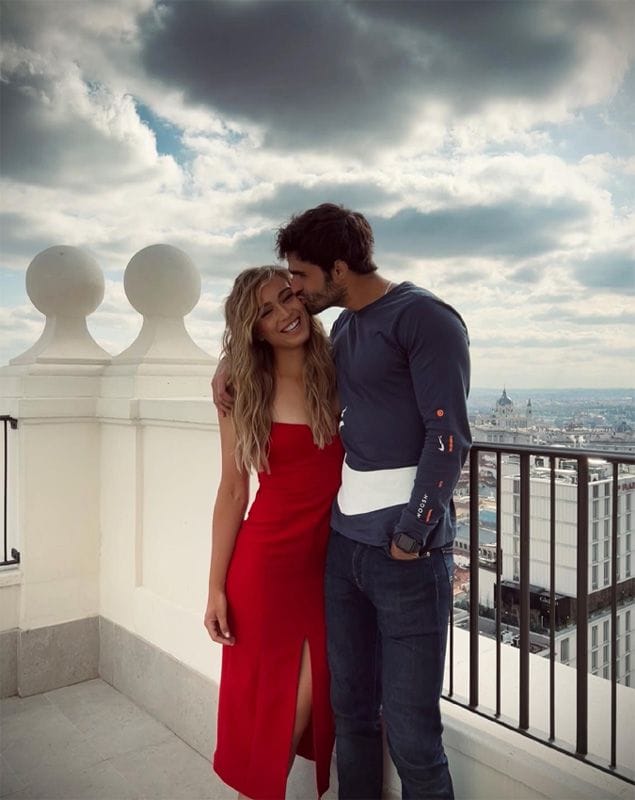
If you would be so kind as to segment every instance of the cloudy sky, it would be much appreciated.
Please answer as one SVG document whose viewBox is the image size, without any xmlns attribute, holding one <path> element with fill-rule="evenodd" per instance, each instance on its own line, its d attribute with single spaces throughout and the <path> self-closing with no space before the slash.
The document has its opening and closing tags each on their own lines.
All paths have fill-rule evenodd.
<svg viewBox="0 0 635 800">
<path fill-rule="evenodd" d="M 2 3 L 2 212 L 0 268 L 0 364 L 32 345 L 43 326 L 43 317 L 30 305 L 24 289 L 24 272 L 35 254 L 56 243 L 79 246 L 94 254 L 106 275 L 106 297 L 88 324 L 98 342 L 115 355 L 132 341 L 141 324 L 123 293 L 122 274 L 132 255 L 149 244 L 166 242 L 186 250 L 203 274 L 203 295 L 186 323 L 196 342 L 216 355 L 222 323 L 222 300 L 241 267 L 272 262 L 274 230 L 292 214 L 327 200 L 363 210 L 375 229 L 377 263 L 390 280 L 414 280 L 459 308 L 471 331 L 474 387 L 633 387 L 635 272 L 635 3 L 624 0 L 604 2 L 392 2 L 234 0 L 227 2 L 140 0 L 9 0 Z"/>
</svg>

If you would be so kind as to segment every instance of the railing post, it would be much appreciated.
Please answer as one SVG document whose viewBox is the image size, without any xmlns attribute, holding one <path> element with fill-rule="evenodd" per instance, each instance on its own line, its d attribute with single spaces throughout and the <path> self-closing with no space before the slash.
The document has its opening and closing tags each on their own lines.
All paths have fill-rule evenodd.
<svg viewBox="0 0 635 800">
<path fill-rule="evenodd" d="M 617 661 L 617 612 L 618 552 L 618 483 L 619 463 L 615 461 L 613 465 L 612 482 L 612 515 L 611 538 L 611 743 L 610 768 L 616 768 L 617 737 L 616 733 L 617 677 L 616 671 Z"/>
<path fill-rule="evenodd" d="M 556 502 L 555 460 L 553 456 L 549 459 L 550 467 L 550 566 L 549 572 L 550 576 L 549 582 L 550 604 L 549 647 L 549 658 L 550 662 L 549 671 L 550 678 L 549 683 L 549 738 L 552 742 L 555 738 L 555 645 L 556 605 L 555 592 L 556 570 Z"/>
<path fill-rule="evenodd" d="M 525 731 L 529 726 L 529 635 L 530 627 L 529 623 L 530 609 L 530 490 L 529 453 L 521 453 L 520 458 L 520 603 L 519 638 L 520 654 L 519 696 L 519 727 Z"/>
<path fill-rule="evenodd" d="M 576 755 L 586 756 L 588 749 L 587 739 L 588 715 L 588 590 L 589 533 L 588 490 L 589 477 L 588 459 L 585 455 L 578 458 L 577 511 L 577 617 L 576 621 L 577 647 L 576 663 L 577 679 Z"/>
<path fill-rule="evenodd" d="M 3 457 L 3 551 L 2 566 L 14 565 L 20 563 L 20 554 L 16 548 L 12 548 L 11 553 L 11 558 L 9 558 L 8 545 L 8 443 L 8 428 L 10 424 L 11 429 L 17 430 L 18 420 L 10 415 L 1 415 L 0 419 L 3 423 L 3 442 L 4 446 Z"/>
<path fill-rule="evenodd" d="M 501 589 L 502 571 L 501 519 L 502 485 L 502 458 L 501 453 L 497 451 L 496 456 L 496 590 L 495 603 L 496 607 L 495 618 L 496 648 L 496 701 L 495 716 L 499 717 L 501 713 L 501 615 L 502 593 Z"/>
<path fill-rule="evenodd" d="M 454 582 L 452 582 L 451 586 L 449 616 L 449 628 L 448 635 L 449 641 L 448 646 L 449 650 L 448 654 L 449 664 L 449 683 L 447 696 L 452 698 L 454 691 Z"/>
<path fill-rule="evenodd" d="M 479 450 L 473 447 L 470 451 L 469 471 L 470 489 L 470 659 L 469 708 L 477 709 L 479 702 L 479 577 L 479 477 L 478 473 L 479 463 Z"/>
</svg>

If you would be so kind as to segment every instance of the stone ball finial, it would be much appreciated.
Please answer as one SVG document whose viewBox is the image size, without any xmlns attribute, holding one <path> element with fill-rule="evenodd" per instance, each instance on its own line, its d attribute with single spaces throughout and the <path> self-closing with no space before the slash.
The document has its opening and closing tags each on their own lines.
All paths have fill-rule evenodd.
<svg viewBox="0 0 635 800">
<path fill-rule="evenodd" d="M 165 244 L 156 244 L 144 248 L 134 255 L 127 266 L 124 276 L 124 287 L 126 295 L 134 308 L 145 316 L 174 317 L 183 317 L 193 309 L 200 298 L 201 288 L 201 277 L 191 258 L 183 251 L 173 246 Z"/>
<path fill-rule="evenodd" d="M 48 317 L 85 317 L 91 314 L 103 300 L 105 288 L 104 276 L 96 260 L 88 253 L 76 247 L 59 245 L 47 249 L 38 254 L 30 263 L 26 273 L 26 289 L 29 297 L 36 308 Z"/>
<path fill-rule="evenodd" d="M 124 276 L 124 288 L 130 304 L 144 316 L 142 328 L 134 342 L 125 350 L 113 359 L 113 367 L 117 369 L 130 367 L 143 370 L 163 370 L 167 368 L 171 371 L 179 367 L 190 370 L 208 370 L 213 359 L 193 341 L 185 326 L 184 316 L 195 307 L 201 292 L 201 280 L 199 272 L 188 255 L 176 247 L 164 244 L 156 244 L 144 248 L 134 255 L 127 266 Z"/>
</svg>

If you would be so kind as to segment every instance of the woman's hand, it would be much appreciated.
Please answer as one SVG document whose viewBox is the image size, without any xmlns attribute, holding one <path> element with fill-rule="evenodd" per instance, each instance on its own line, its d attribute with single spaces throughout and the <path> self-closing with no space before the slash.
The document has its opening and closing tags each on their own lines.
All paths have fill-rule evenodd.
<svg viewBox="0 0 635 800">
<path fill-rule="evenodd" d="M 227 621 L 227 601 L 225 592 L 222 590 L 216 590 L 210 593 L 204 619 L 204 625 L 213 641 L 225 645 L 235 645 L 235 637 L 231 635 Z"/>
</svg>

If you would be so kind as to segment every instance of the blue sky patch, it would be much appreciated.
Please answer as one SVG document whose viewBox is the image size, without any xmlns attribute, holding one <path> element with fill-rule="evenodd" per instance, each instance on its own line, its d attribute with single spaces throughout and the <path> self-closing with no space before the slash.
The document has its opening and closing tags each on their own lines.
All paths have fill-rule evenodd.
<svg viewBox="0 0 635 800">
<path fill-rule="evenodd" d="M 190 151 L 182 142 L 182 131 L 174 124 L 156 114 L 146 105 L 135 98 L 135 104 L 139 117 L 144 124 L 151 129 L 155 137 L 157 152 L 161 155 L 167 155 L 172 157 L 178 162 L 182 164 L 190 158 Z"/>
</svg>

